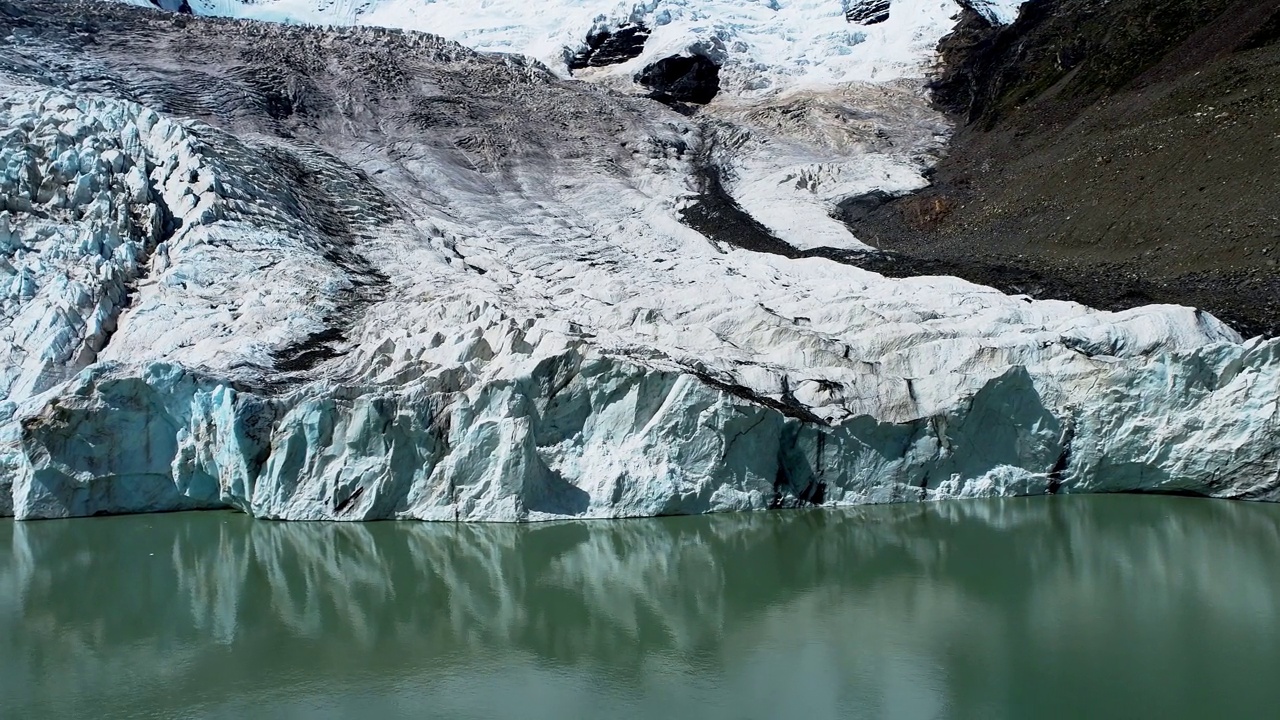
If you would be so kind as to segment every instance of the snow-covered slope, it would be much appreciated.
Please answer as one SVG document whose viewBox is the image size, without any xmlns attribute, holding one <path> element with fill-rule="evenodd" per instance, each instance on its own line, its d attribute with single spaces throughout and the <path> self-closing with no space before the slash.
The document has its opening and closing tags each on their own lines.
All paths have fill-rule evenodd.
<svg viewBox="0 0 1280 720">
<path fill-rule="evenodd" d="M 0 181 L 3 266 L 0 470 L 15 515 L 28 518 L 226 506 L 276 518 L 525 520 L 572 516 L 608 517 L 1062 491 L 1151 490 L 1276 499 L 1280 342 L 1241 339 L 1211 317 L 1184 307 L 1152 307 L 1116 314 L 1013 296 L 946 277 L 892 280 L 833 261 L 740 250 L 733 232 L 700 234 L 687 219 L 708 207 L 740 212 L 710 190 L 709 175 L 732 175 L 781 242 L 824 226 L 823 188 L 892 185 L 895 168 L 923 166 L 944 131 L 909 87 L 850 85 L 765 99 L 729 98 L 692 120 L 651 101 L 564 79 L 519 57 L 483 55 L 430 36 L 370 29 L 332 31 L 180 17 L 113 6 L 25 1 L 0 14 Z M 817 198 L 783 216 L 773 170 L 802 157 L 823 171 L 785 181 Z"/>
</svg>

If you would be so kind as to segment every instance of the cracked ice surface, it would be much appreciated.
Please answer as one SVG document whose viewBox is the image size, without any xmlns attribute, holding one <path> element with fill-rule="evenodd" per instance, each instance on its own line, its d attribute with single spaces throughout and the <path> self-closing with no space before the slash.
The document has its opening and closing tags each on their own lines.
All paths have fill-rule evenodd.
<svg viewBox="0 0 1280 720">
<path fill-rule="evenodd" d="M 935 121 L 898 86 L 852 86 L 764 101 L 728 101 L 696 121 L 598 86 L 566 81 L 522 58 L 483 55 L 429 36 L 365 29 L 335 31 L 188 19 L 95 5 L 96 36 L 87 42 L 76 6 L 25 1 L 28 19 L 3 13 L 9 43 L 0 52 L 0 192 L 4 199 L 0 494 L 22 518 L 228 506 L 272 518 L 521 520 L 631 516 L 1064 491 L 1181 490 L 1229 497 L 1276 498 L 1279 343 L 1241 339 L 1208 314 L 1166 305 L 1118 313 L 1006 295 L 952 278 L 890 279 L 823 259 L 794 260 L 733 248 L 681 224 L 708 161 L 735 173 L 744 208 L 785 241 L 827 217 L 821 198 L 782 215 L 770 171 L 767 148 L 828 163 L 818 183 L 872 184 L 890 159 L 910 166 L 935 148 Z M 870 108 L 844 133 L 830 119 L 847 107 Z"/>
</svg>

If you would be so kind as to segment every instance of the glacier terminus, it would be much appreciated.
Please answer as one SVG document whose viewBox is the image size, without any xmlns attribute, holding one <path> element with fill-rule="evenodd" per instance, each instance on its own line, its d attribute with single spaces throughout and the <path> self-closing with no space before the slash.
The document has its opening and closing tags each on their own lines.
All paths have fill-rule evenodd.
<svg viewBox="0 0 1280 720">
<path fill-rule="evenodd" d="M 923 88 L 935 50 L 962 7 L 952 0 L 748 0 L 619 2 L 200 0 L 118 3 L 0 0 L 0 514 L 32 519 L 222 507 L 289 521 L 399 519 L 499 521 L 626 517 L 1048 493 L 1155 492 L 1280 501 L 1280 339 L 1244 338 L 1205 311 L 1165 304 L 1109 313 L 1070 302 L 1011 295 L 951 277 L 888 278 L 856 266 L 857 254 L 876 252 L 834 215 L 838 203 L 874 192 L 897 196 L 923 187 L 952 130 Z M 714 97 L 693 103 L 639 82 L 647 68 L 667 58 L 701 58 L 715 66 Z M 591 35 L 642 27 L 609 64 L 569 66 Z M 1016 17 L 1018 2 L 969 2 L 993 24 Z"/>
</svg>

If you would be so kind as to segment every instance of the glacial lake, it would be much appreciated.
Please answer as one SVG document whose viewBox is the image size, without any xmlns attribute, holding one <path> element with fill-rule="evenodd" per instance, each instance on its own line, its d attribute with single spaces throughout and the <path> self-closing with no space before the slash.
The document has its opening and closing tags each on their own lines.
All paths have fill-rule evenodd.
<svg viewBox="0 0 1280 720">
<path fill-rule="evenodd" d="M 272 523 L 223 512 L 0 524 L 0 716 L 7 718 L 710 718 L 1154 718 L 1275 717 L 1280 663 L 1280 506 L 1171 497 L 1081 496 L 522 526 L 385 523 L 353 525 Z"/>
</svg>

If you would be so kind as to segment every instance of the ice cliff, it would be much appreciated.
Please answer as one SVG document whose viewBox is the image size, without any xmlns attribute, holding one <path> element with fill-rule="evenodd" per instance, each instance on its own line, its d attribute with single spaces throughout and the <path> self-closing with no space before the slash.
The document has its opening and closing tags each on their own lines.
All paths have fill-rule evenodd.
<svg viewBox="0 0 1280 720">
<path fill-rule="evenodd" d="M 1242 338 L 1207 314 L 1168 305 L 1108 314 L 1070 303 L 1009 296 L 949 277 L 891 280 L 835 260 L 745 249 L 738 234 L 695 231 L 690 214 L 717 206 L 780 248 L 865 248 L 830 216 L 836 201 L 863 192 L 917 187 L 948 133 L 903 66 L 892 82 L 852 76 L 758 93 L 736 85 L 690 118 L 609 82 L 579 83 L 521 56 L 482 54 L 433 36 L 381 29 L 326 29 L 195 18 L 110 5 L 0 1 L 0 507 L 22 519 L 231 506 L 267 518 L 497 520 L 632 516 L 1054 492 L 1147 491 L 1268 499 L 1280 496 L 1280 341 Z M 943 29 L 955 6 L 899 0 L 891 7 L 935 8 L 928 26 Z M 929 48 L 937 35 L 910 36 L 911 47 Z"/>
</svg>

